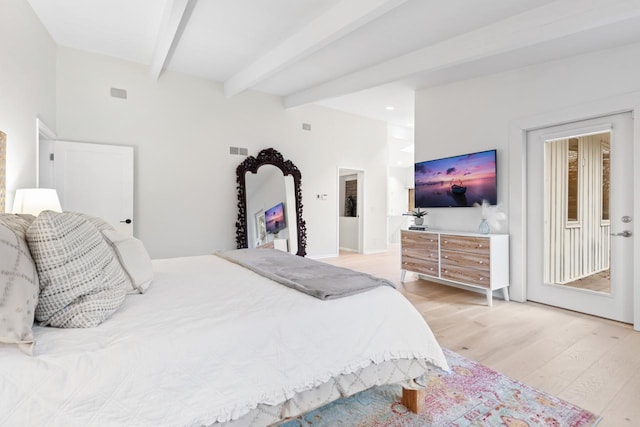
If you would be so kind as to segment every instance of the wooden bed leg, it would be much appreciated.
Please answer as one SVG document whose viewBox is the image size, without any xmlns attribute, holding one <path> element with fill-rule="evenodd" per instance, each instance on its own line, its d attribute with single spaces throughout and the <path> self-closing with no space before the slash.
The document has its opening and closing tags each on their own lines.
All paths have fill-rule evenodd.
<svg viewBox="0 0 640 427">
<path fill-rule="evenodd" d="M 402 391 L 402 404 L 406 407 L 412 412 L 418 414 L 424 412 L 425 406 L 425 390 L 414 390 L 403 388 Z"/>
</svg>

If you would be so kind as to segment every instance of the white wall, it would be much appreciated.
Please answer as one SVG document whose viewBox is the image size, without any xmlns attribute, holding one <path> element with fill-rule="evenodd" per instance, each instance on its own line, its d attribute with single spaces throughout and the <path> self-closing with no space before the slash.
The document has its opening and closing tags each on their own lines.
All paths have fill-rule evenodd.
<svg viewBox="0 0 640 427">
<path fill-rule="evenodd" d="M 347 217 L 341 216 L 339 219 L 339 249 L 355 252 L 358 252 L 359 238 L 358 234 L 359 224 L 359 217 Z"/>
<path fill-rule="evenodd" d="M 408 180 L 409 174 L 413 175 L 413 168 L 399 167 L 388 167 L 388 182 L 387 186 L 388 198 L 388 216 L 399 216 L 407 212 L 409 208 L 408 197 L 408 190 L 410 187 Z"/>
<path fill-rule="evenodd" d="M 402 216 L 409 210 L 408 195 L 409 182 L 408 180 L 409 174 L 413 177 L 413 167 L 388 167 L 387 194 L 388 205 L 387 234 L 388 243 L 395 244 L 400 243 L 400 230 L 408 225 L 408 216 Z"/>
<path fill-rule="evenodd" d="M 416 161 L 420 161 L 493 148 L 498 148 L 498 200 L 508 214 L 510 197 L 517 197 L 521 191 L 520 186 L 509 185 L 510 178 L 522 170 L 522 159 L 510 159 L 510 126 L 526 117 L 548 113 L 551 118 L 554 111 L 564 110 L 640 89 L 638 74 L 640 67 L 640 43 L 627 46 L 578 56 L 419 91 L 416 95 Z M 441 208 L 431 210 L 429 221 L 431 227 L 464 230 L 476 230 L 479 220 L 479 214 L 475 208 Z M 514 299 L 521 299 L 524 294 L 523 278 L 524 264 L 522 257 L 522 214 L 509 216 L 508 227 L 511 232 L 511 253 L 512 291 Z"/>
<path fill-rule="evenodd" d="M 56 45 L 26 1 L 1 1 L 0 6 L 0 14 L 2 21 L 0 28 L 0 103 L 0 130 L 7 134 L 7 199 L 6 210 L 10 211 L 16 188 L 32 187 L 36 185 L 36 118 L 40 117 L 50 128 L 55 128 L 56 114 L 55 94 L 56 62 Z"/>
<path fill-rule="evenodd" d="M 337 170 L 341 167 L 365 170 L 367 179 L 365 186 L 366 199 L 365 250 L 375 251 L 386 248 L 386 123 L 316 106 L 307 106 L 285 111 L 280 97 L 249 91 L 228 99 L 223 96 L 221 84 L 172 72 L 165 72 L 156 83 L 150 79 L 147 67 L 116 59 L 66 48 L 59 47 L 57 67 L 57 134 L 64 139 L 135 146 L 136 163 L 135 190 L 136 235 L 145 242 L 153 258 L 204 253 L 235 247 L 236 192 L 235 185 L 235 168 L 244 158 L 227 154 L 229 145 L 247 147 L 252 156 L 264 148 L 274 147 L 302 171 L 303 214 L 307 227 L 307 253 L 312 257 L 337 255 Z M 110 86 L 128 90 L 128 100 L 109 97 Z M 312 131 L 302 131 L 302 123 L 312 124 Z M 326 200 L 317 199 L 316 194 L 329 194 Z"/>
</svg>

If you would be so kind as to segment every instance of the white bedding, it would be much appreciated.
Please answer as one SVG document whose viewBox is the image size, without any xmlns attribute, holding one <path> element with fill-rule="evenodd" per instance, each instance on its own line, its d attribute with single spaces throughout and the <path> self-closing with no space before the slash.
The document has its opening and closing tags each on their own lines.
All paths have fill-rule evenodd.
<svg viewBox="0 0 640 427">
<path fill-rule="evenodd" d="M 98 328 L 78 329 L 33 328 L 36 344 L 34 356 L 30 357 L 12 348 L 0 348 L 0 425 L 101 425 L 172 426 L 203 425 L 237 419 L 260 403 L 276 404 L 341 374 L 351 373 L 362 367 L 396 358 L 419 358 L 446 369 L 444 355 L 421 316 L 410 303 L 394 289 L 382 287 L 347 298 L 322 301 L 275 283 L 241 267 L 214 256 L 153 260 L 155 279 L 146 294 L 128 295 L 122 307 Z"/>
</svg>

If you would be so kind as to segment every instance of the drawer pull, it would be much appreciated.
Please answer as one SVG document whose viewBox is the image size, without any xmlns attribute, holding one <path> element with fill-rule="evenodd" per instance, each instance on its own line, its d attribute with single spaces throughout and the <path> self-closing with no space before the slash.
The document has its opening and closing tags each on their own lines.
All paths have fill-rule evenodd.
<svg viewBox="0 0 640 427">
<path fill-rule="evenodd" d="M 445 260 L 446 259 L 450 258 L 448 256 L 444 256 Z"/>
<path fill-rule="evenodd" d="M 481 259 L 479 262 L 479 264 L 483 264 L 484 263 Z"/>
<path fill-rule="evenodd" d="M 482 281 L 485 279 L 482 277 L 480 277 L 479 280 Z"/>
<path fill-rule="evenodd" d="M 480 244 L 479 243 L 478 248 L 482 248 L 483 246 L 484 245 Z"/>
<path fill-rule="evenodd" d="M 445 240 L 444 243 L 447 244 L 448 242 L 449 241 Z"/>
<path fill-rule="evenodd" d="M 433 271 L 435 269 L 432 267 L 431 266 L 430 271 Z"/>
</svg>

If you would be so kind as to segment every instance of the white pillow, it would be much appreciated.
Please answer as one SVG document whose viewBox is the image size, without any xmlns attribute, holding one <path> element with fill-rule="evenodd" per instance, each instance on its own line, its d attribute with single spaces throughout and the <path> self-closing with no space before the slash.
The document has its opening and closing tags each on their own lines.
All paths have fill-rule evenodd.
<svg viewBox="0 0 640 427">
<path fill-rule="evenodd" d="M 27 220 L 22 219 L 16 215 L 1 214 L 0 219 L 0 344 L 14 345 L 27 354 L 32 355 L 34 342 L 32 331 L 35 310 L 38 299 L 38 278 L 35 265 L 26 242 L 24 232 L 29 224 Z"/>
<path fill-rule="evenodd" d="M 46 325 L 67 328 L 81 328 L 97 326 L 109 317 L 123 302 L 126 294 L 127 284 L 126 275 L 117 259 L 97 228 L 86 219 L 74 214 L 43 211 L 33 222 L 27 231 L 27 241 L 36 265 L 40 281 L 40 296 L 36 310 L 36 319 Z"/>
<path fill-rule="evenodd" d="M 137 238 L 119 233 L 114 230 L 105 229 L 102 232 L 107 242 L 111 244 L 122 266 L 129 276 L 134 289 L 143 294 L 149 287 L 153 279 L 153 272 L 150 258 L 144 244 Z"/>
</svg>

